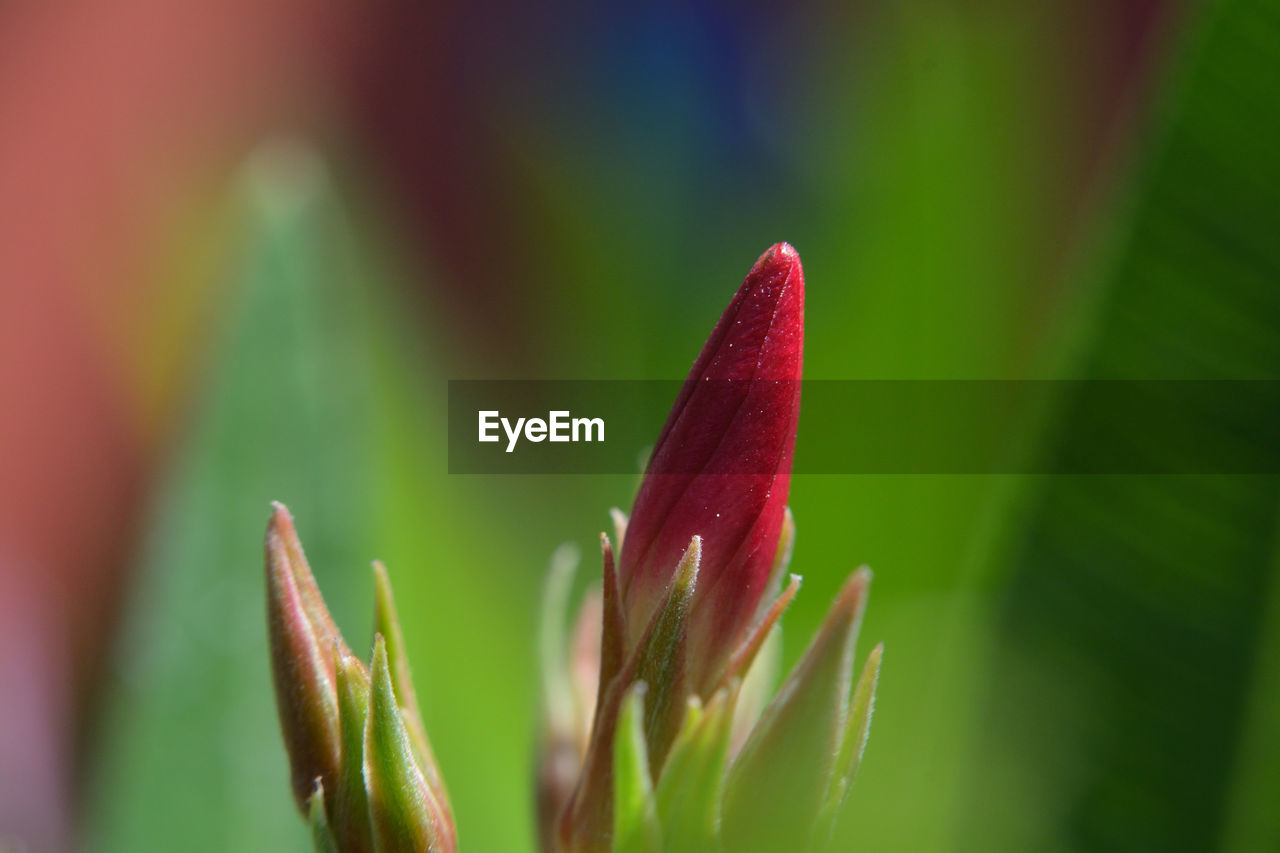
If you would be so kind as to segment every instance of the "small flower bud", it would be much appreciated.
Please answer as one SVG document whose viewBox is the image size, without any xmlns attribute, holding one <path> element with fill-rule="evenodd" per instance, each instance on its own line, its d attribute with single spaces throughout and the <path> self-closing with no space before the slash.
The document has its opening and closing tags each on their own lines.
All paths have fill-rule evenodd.
<svg viewBox="0 0 1280 853">
<path fill-rule="evenodd" d="M 288 511 L 276 503 L 266 536 L 268 626 L 277 703 L 289 758 L 295 799 L 310 821 L 315 849 L 345 853 L 392 853 L 428 850 L 437 853 L 455 853 L 457 837 L 445 790 L 418 715 L 390 585 L 382 565 L 375 564 L 375 646 L 372 670 L 355 657 L 335 627 L 309 568 Z"/>
</svg>

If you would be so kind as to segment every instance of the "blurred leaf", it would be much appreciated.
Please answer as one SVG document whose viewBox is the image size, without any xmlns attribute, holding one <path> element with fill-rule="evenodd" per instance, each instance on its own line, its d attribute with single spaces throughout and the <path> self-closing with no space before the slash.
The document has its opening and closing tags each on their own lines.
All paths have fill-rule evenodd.
<svg viewBox="0 0 1280 853">
<path fill-rule="evenodd" d="M 1280 576 L 1280 548 L 1272 559 L 1273 580 L 1264 615 L 1264 629 L 1254 666 L 1256 676 L 1246 712 L 1244 731 L 1237 750 L 1232 783 L 1228 791 L 1228 812 L 1221 848 L 1230 853 L 1247 853 L 1280 839 L 1280 811 L 1275 808 L 1277 795 L 1276 768 L 1280 766 L 1280 665 L 1280 584 L 1274 579 Z"/>
<path fill-rule="evenodd" d="M 239 186 L 244 245 L 242 274 L 232 285 L 224 333 L 190 432 L 178 450 L 171 479 L 160 489 L 126 634 L 116 656 L 91 792 L 90 847 L 102 851 L 177 850 L 216 853 L 234 849 L 306 850 L 307 828 L 289 801 L 288 771 L 268 675 L 260 542 L 272 499 L 288 501 L 303 529 L 316 574 L 340 625 L 368 613 L 369 585 L 363 568 L 372 550 L 372 412 L 364 296 L 346 231 L 332 208 L 324 170 L 311 150 L 289 143 L 270 143 L 252 157 Z"/>
<path fill-rule="evenodd" d="M 997 849 L 1031 849 L 1054 843 L 1089 850 L 1208 850 L 1220 843 L 1231 808 L 1232 779 L 1254 743 L 1275 743 L 1276 707 L 1253 721 L 1274 734 L 1249 733 L 1245 713 L 1256 680 L 1268 592 L 1274 588 L 1280 481 L 1276 476 L 1052 477 L 1030 521 L 1004 612 L 1001 646 L 988 705 L 984 776 L 972 784 L 965 844 Z M 1280 379 L 1280 113 L 1274 108 L 1280 85 L 1280 7 L 1264 0 L 1224 0 L 1196 14 L 1186 66 L 1137 193 L 1130 233 L 1109 281 L 1083 374 L 1087 378 Z M 1187 411 L 1186 420 L 1203 441 L 1231 448 L 1242 459 L 1261 460 L 1268 449 L 1212 411 Z M 1112 423 L 1088 421 L 1068 402 L 1057 451 L 1067 463 L 1114 439 Z M 1280 775 L 1252 776 L 1241 795 L 1258 809 L 1280 802 Z M 1135 457 L 1177 463 L 1174 438 L 1157 433 L 1126 449 Z M 1276 821 L 1237 814 L 1234 825 L 1268 827 L 1269 837 L 1234 837 L 1240 849 L 1277 849 Z M 1008 819 L 1007 793 L 1031 790 L 1041 796 L 1039 808 Z M 1259 411 L 1264 423 L 1280 424 L 1280 411 Z M 1177 393 L 1169 383 L 1154 390 Z"/>
<path fill-rule="evenodd" d="M 539 670 L 542 677 L 543 712 L 551 726 L 571 735 L 575 714 L 573 689 L 568 666 L 570 648 L 567 634 L 570 617 L 570 597 L 573 581 L 580 559 L 577 549 L 571 545 L 563 545 L 553 553 L 541 601 L 539 624 L 538 651 Z"/>
</svg>

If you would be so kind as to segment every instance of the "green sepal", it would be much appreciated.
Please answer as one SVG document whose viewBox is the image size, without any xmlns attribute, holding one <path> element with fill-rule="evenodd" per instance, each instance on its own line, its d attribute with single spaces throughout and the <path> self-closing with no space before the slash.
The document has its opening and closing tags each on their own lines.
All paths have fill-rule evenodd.
<svg viewBox="0 0 1280 853">
<path fill-rule="evenodd" d="M 727 851 L 769 851 L 803 849 L 813 832 L 827 796 L 845 728 L 852 677 L 853 650 L 865 603 L 870 572 L 862 568 L 845 584 L 811 644 L 761 718 L 730 770 L 723 803 L 722 832 Z"/>
<path fill-rule="evenodd" d="M 701 537 L 694 536 L 676 568 L 663 605 L 655 614 L 637 648 L 635 679 L 645 681 L 649 686 L 645 706 L 645 735 L 649 750 L 651 771 L 656 775 L 660 774 L 668 751 L 684 716 L 685 706 L 685 654 L 689 611 L 696 587 L 701 555 Z"/>
<path fill-rule="evenodd" d="M 691 701 L 679 733 L 674 742 L 657 786 L 657 809 L 665 844 L 662 853 L 701 853 L 718 849 L 718 831 L 720 808 L 729 753 L 733 719 L 740 682 L 735 682 L 717 691 L 704 709 L 695 697 Z"/>
<path fill-rule="evenodd" d="M 854 688 L 840 749 L 836 759 L 834 771 L 821 815 L 815 829 L 815 840 L 820 842 L 829 839 L 848 792 L 857 773 L 868 738 L 884 644 L 878 644 L 872 651 Z"/>
<path fill-rule="evenodd" d="M 744 679 L 764 644 L 771 634 L 773 628 L 779 624 L 781 617 L 798 593 L 802 580 L 799 575 L 792 574 L 788 584 L 761 614 L 748 633 L 746 639 L 730 657 L 725 666 L 724 672 L 715 681 L 717 687 L 724 686 L 734 679 Z"/>
<path fill-rule="evenodd" d="M 850 781 L 856 774 L 862 758 L 868 738 L 883 650 L 882 642 L 872 650 L 854 689 L 841 752 L 837 760 L 837 770 Z"/>
<path fill-rule="evenodd" d="M 623 701 L 615 734 L 613 779 L 614 793 L 614 834 L 613 853 L 662 853 L 661 835 L 657 821 L 656 808 L 643 725 L 643 710 L 647 685 L 639 681 L 629 689 Z"/>
<path fill-rule="evenodd" d="M 425 851 L 450 851 L 454 849 L 451 827 L 444 825 L 444 815 L 415 759 L 414 749 L 397 704 L 384 639 L 380 634 L 375 639 L 369 708 L 364 737 L 364 779 L 369 801 L 370 824 L 376 853 L 421 853 Z"/>
<path fill-rule="evenodd" d="M 650 621 L 631 656 L 621 659 L 624 628 L 612 546 L 606 534 L 600 535 L 604 560 L 601 671 L 598 700 L 590 740 L 577 787 L 558 825 L 559 848 L 574 853 L 607 853 L 612 850 L 615 740 L 618 736 L 619 717 L 632 685 L 642 681 L 648 684 L 645 696 L 644 739 L 648 749 L 648 763 L 651 776 L 659 773 L 657 753 L 650 724 L 665 731 L 670 724 L 672 699 L 678 695 L 683 666 L 685 624 L 697 575 L 701 540 L 695 536 L 682 559 L 668 591 L 667 601 Z M 674 726 L 664 742 L 669 745 Z"/>
<path fill-rule="evenodd" d="M 602 614 L 599 679 L 598 686 L 597 707 L 601 706 L 612 683 L 623 667 L 626 654 L 626 641 L 627 631 L 622 606 L 621 590 L 617 573 L 614 548 L 606 533 L 601 533 L 600 538 L 602 557 Z"/>
<path fill-rule="evenodd" d="M 600 699 L 593 722 L 591 737 L 583 762 L 578 784 L 557 825 L 558 849 L 567 853 L 612 853 L 614 773 L 613 762 L 618 719 L 629 687 L 634 681 L 634 657 L 606 687 L 602 686 Z"/>
<path fill-rule="evenodd" d="M 419 704 L 413 686 L 402 632 L 387 571 L 381 562 L 375 561 L 372 565 L 375 582 L 374 621 L 374 632 L 381 635 L 385 640 L 391 677 L 397 703 L 403 713 L 404 722 L 419 765 L 435 797 L 447 808 L 447 795 L 422 719 Z"/>
<path fill-rule="evenodd" d="M 311 828 L 313 844 L 316 853 L 339 853 L 340 849 L 328 822 L 323 784 L 321 780 L 316 779 L 314 790 L 309 800 L 308 813 Z"/>
<path fill-rule="evenodd" d="M 783 633 L 781 624 L 775 624 L 743 679 L 736 704 L 730 746 L 731 759 L 740 751 L 766 707 L 776 692 L 780 679 L 782 663 Z"/>
<path fill-rule="evenodd" d="M 369 676 L 364 666 L 354 655 L 340 650 L 336 665 L 337 685 L 342 751 L 342 764 L 339 784 L 333 794 L 333 823 L 336 836 L 341 839 L 343 853 L 368 853 L 373 847 L 369 816 L 369 804 L 364 779 L 364 736 L 368 715 L 370 687 Z"/>
<path fill-rule="evenodd" d="M 795 520 L 791 509 L 788 505 L 784 510 L 784 514 L 777 548 L 774 563 L 771 569 L 769 582 L 766 588 L 766 595 L 762 599 L 761 608 L 762 612 L 766 606 L 764 602 L 777 595 L 782 589 L 783 579 L 787 577 L 789 567 L 792 559 L 796 537 L 796 529 Z"/>
<path fill-rule="evenodd" d="M 373 561 L 372 566 L 375 588 L 373 631 L 384 638 L 391 677 L 396 698 L 400 707 L 416 714 L 418 710 L 416 697 L 412 684 L 405 652 L 403 634 L 395 605 L 391 586 L 385 566 L 379 561 Z"/>
</svg>

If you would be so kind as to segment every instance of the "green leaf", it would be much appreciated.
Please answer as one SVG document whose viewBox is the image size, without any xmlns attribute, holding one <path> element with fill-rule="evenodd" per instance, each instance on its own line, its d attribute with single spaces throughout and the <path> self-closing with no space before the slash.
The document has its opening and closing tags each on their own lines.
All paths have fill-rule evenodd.
<svg viewBox="0 0 1280 853">
<path fill-rule="evenodd" d="M 614 742 L 614 839 L 613 853 L 661 853 L 663 849 L 656 817 L 655 802 L 643 726 L 643 711 L 646 686 L 642 681 L 632 686 L 624 699 L 619 716 Z"/>
</svg>

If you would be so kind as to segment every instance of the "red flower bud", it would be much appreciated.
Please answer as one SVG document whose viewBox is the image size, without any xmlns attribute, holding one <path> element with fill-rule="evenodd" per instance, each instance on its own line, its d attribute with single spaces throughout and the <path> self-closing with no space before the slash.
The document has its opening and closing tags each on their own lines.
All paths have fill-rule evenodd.
<svg viewBox="0 0 1280 853">
<path fill-rule="evenodd" d="M 701 566 L 689 624 L 689 689 L 702 693 L 748 630 L 769 584 L 786 507 L 798 417 L 803 343 L 803 274 L 798 254 L 789 244 L 779 242 L 758 259 L 723 314 L 695 362 L 658 439 L 626 530 L 619 565 L 619 578 L 626 617 L 628 643 L 635 644 L 663 599 L 681 558 L 695 535 L 702 538 Z"/>
</svg>

